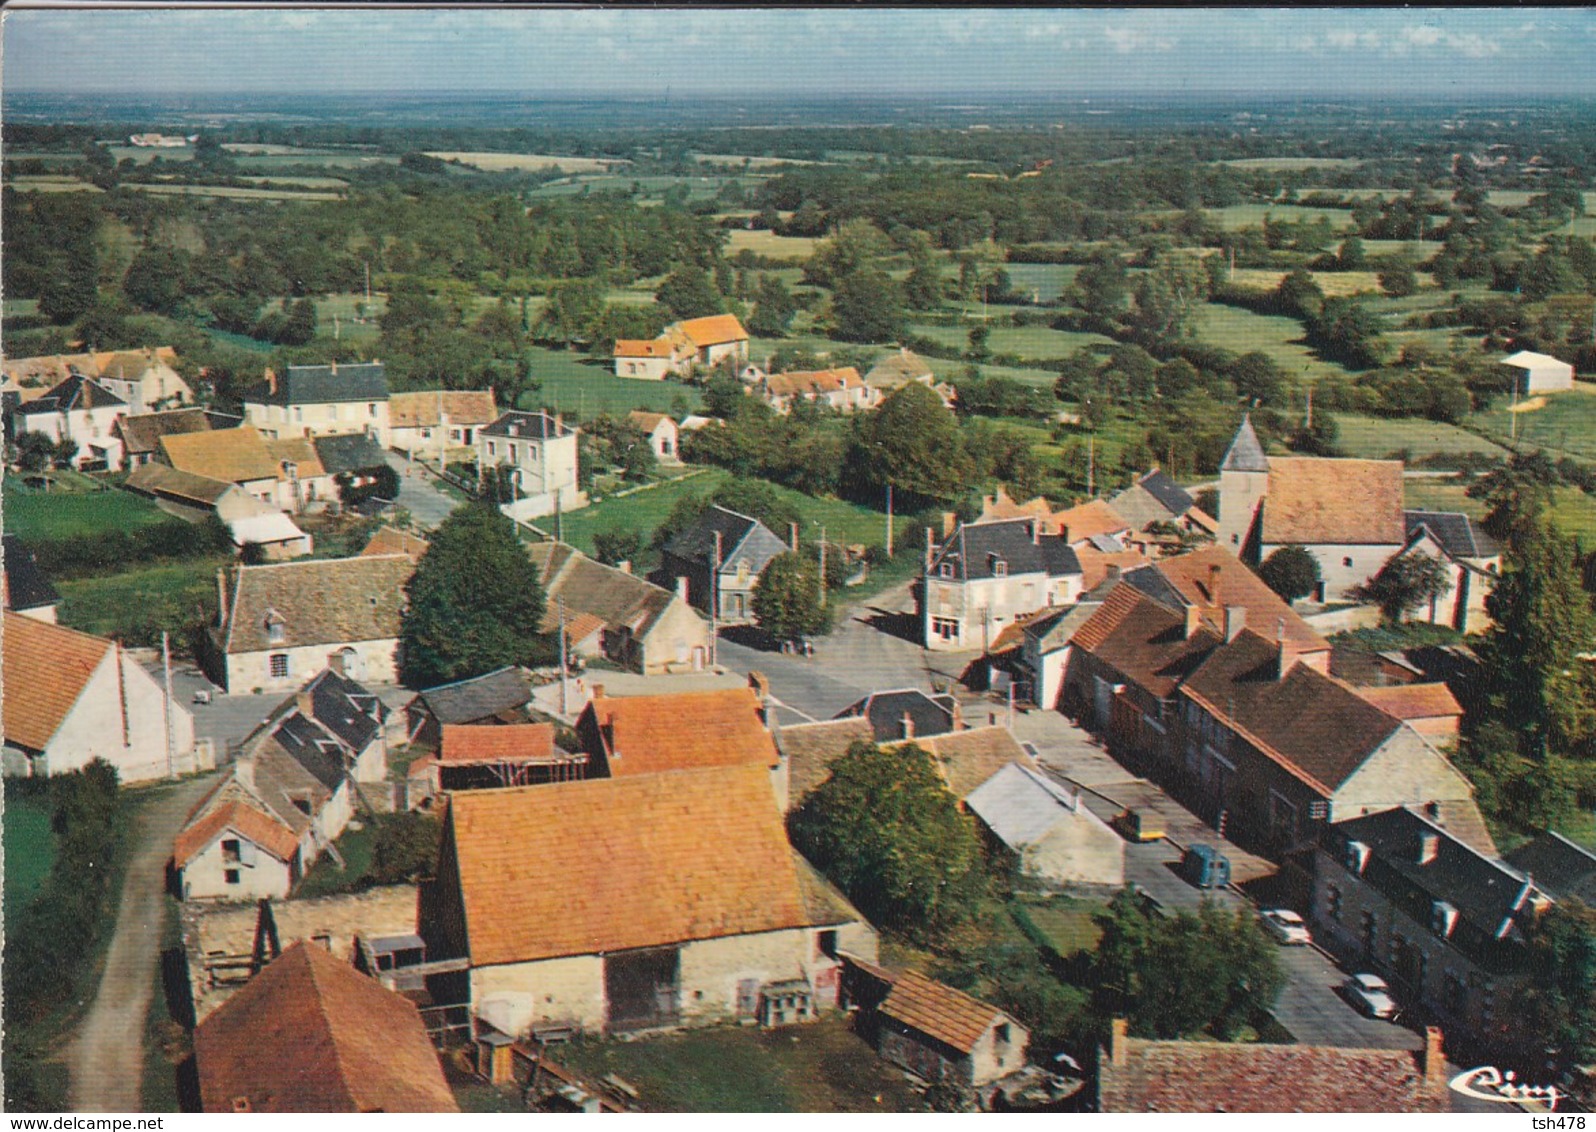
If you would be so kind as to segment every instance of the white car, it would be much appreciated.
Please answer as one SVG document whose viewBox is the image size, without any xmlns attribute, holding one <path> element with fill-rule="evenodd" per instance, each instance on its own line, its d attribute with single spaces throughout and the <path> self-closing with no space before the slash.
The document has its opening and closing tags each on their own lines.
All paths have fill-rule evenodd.
<svg viewBox="0 0 1596 1132">
<path fill-rule="evenodd" d="M 1390 996 L 1388 985 L 1380 977 L 1364 973 L 1351 976 L 1344 984 L 1344 989 L 1350 1000 L 1363 1012 L 1372 1018 L 1391 1019 L 1397 1012 L 1396 1004 Z"/>
<path fill-rule="evenodd" d="M 1261 912 L 1261 921 L 1264 929 L 1280 943 L 1284 945 L 1306 945 L 1310 943 L 1310 933 L 1304 920 L 1295 912 L 1288 909 L 1268 909 Z"/>
</svg>

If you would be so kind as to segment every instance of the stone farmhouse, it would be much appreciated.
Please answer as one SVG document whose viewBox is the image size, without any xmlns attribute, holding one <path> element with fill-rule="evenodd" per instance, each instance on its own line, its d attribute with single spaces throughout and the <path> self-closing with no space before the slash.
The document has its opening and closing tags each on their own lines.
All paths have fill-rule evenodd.
<svg viewBox="0 0 1596 1132">
<path fill-rule="evenodd" d="M 389 426 L 388 446 L 412 459 L 421 458 L 440 464 L 474 458 L 477 431 L 498 419 L 500 414 L 492 391 L 460 390 L 436 390 L 420 392 L 391 393 L 388 400 Z"/>
<path fill-rule="evenodd" d="M 866 385 L 854 366 L 816 371 L 796 371 L 762 376 L 749 387 L 748 392 L 762 400 L 780 415 L 790 414 L 797 402 L 805 402 L 838 412 L 847 413 L 874 407 L 880 401 L 880 395 Z"/>
<path fill-rule="evenodd" d="M 659 337 L 649 340 L 617 340 L 614 347 L 615 376 L 655 380 L 662 380 L 669 375 L 688 376 L 696 369 L 712 367 L 729 358 L 737 365 L 747 362 L 749 335 L 734 315 L 724 314 L 681 321 L 668 326 Z"/>
<path fill-rule="evenodd" d="M 335 435 L 364 432 L 372 434 L 385 449 L 390 445 L 389 392 L 384 369 L 379 361 L 364 364 L 287 366 L 281 376 L 267 369 L 265 380 L 242 395 L 245 421 L 270 439 Z"/>
</svg>

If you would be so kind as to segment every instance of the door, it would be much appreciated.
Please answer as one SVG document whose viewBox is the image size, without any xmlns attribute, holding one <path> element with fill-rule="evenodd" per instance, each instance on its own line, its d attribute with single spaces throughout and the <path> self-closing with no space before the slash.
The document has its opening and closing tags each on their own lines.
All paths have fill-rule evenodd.
<svg viewBox="0 0 1596 1132">
<path fill-rule="evenodd" d="M 617 1033 L 674 1026 L 679 1019 L 679 950 L 673 947 L 633 951 L 607 956 L 604 960 L 608 1032 Z"/>
</svg>

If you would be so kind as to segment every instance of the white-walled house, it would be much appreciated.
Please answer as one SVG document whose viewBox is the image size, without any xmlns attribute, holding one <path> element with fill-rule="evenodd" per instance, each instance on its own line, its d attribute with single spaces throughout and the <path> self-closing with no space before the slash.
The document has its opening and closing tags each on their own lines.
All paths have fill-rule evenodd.
<svg viewBox="0 0 1596 1132">
<path fill-rule="evenodd" d="M 190 711 L 175 702 L 169 702 L 160 684 L 115 642 L 8 611 L 4 612 L 3 677 L 4 772 L 7 776 L 42 777 L 75 771 L 100 757 L 116 768 L 123 783 L 151 780 L 194 769 L 194 723 Z"/>
<path fill-rule="evenodd" d="M 679 452 L 679 426 L 669 415 L 634 409 L 626 418 L 627 422 L 641 430 L 648 440 L 657 461 L 667 464 L 677 464 L 681 462 Z"/>
<path fill-rule="evenodd" d="M 477 430 L 493 423 L 500 415 L 492 390 L 435 390 L 391 394 L 389 401 L 389 446 L 410 456 L 441 462 L 470 459 L 475 450 Z"/>
<path fill-rule="evenodd" d="M 390 444 L 389 393 L 383 365 L 375 360 L 371 363 L 321 366 L 287 366 L 281 377 L 269 369 L 263 382 L 243 395 L 244 419 L 269 439 L 334 435 L 363 432 L 373 435 L 385 449 Z"/>
<path fill-rule="evenodd" d="M 193 403 L 194 395 L 191 388 L 174 367 L 177 357 L 171 346 L 96 354 L 96 381 L 127 403 L 131 414 L 144 414 Z"/>
<path fill-rule="evenodd" d="M 1495 586 L 1501 568 L 1501 547 L 1472 520 L 1462 513 L 1414 510 L 1405 511 L 1409 540 L 1403 554 L 1423 553 L 1439 561 L 1446 567 L 1447 588 L 1427 605 L 1411 615 L 1411 619 L 1446 625 L 1465 632 L 1481 632 L 1491 624 L 1484 602 Z"/>
<path fill-rule="evenodd" d="M 22 403 L 13 413 L 17 432 L 34 432 L 47 436 L 53 443 L 68 440 L 79 446 L 72 462 L 77 468 L 119 470 L 123 463 L 123 444 L 115 422 L 129 411 L 127 403 L 92 378 L 75 372 L 44 395 Z"/>
<path fill-rule="evenodd" d="M 927 649 L 951 651 L 990 647 L 1003 629 L 1017 619 L 1049 607 L 1072 604 L 1081 594 L 1083 570 L 1066 536 L 1042 534 L 1040 520 L 1025 518 L 961 524 L 942 546 L 929 548 L 919 601 L 922 637 Z"/>
<path fill-rule="evenodd" d="M 580 490 L 578 478 L 578 430 L 564 425 L 560 415 L 511 411 L 477 432 L 476 449 L 479 470 L 484 477 L 495 475 L 498 468 L 510 468 L 519 499 L 501 505 L 501 511 L 521 522 L 563 511 L 576 510 L 587 505 L 589 497 Z"/>
</svg>

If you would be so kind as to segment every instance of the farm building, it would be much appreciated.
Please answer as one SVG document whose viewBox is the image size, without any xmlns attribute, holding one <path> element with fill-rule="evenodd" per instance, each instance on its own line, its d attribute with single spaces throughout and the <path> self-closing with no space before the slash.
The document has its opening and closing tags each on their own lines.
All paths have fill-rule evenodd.
<svg viewBox="0 0 1596 1132">
<path fill-rule="evenodd" d="M 1525 350 L 1502 359 L 1502 364 L 1517 370 L 1518 392 L 1522 395 L 1567 391 L 1574 387 L 1574 366 L 1547 355 Z"/>
<path fill-rule="evenodd" d="M 424 689 L 406 706 L 407 730 L 411 743 L 436 750 L 441 743 L 442 727 L 447 725 L 514 724 L 529 722 L 528 708 L 531 702 L 531 686 L 526 672 L 512 665 L 483 675 Z"/>
<path fill-rule="evenodd" d="M 1086 885 L 1118 888 L 1124 883 L 1125 841 L 1083 804 L 1079 792 L 1066 790 L 1037 772 L 1012 762 L 972 791 L 964 801 L 1005 856 L 1015 861 L 1022 876 L 1058 887 Z"/>
<path fill-rule="evenodd" d="M 907 971 L 893 977 L 891 990 L 876 1009 L 877 1041 L 880 1056 L 931 1083 L 947 1083 L 966 1088 L 980 1088 L 1025 1066 L 1030 1032 L 1007 1012 L 914 971 Z"/>
<path fill-rule="evenodd" d="M 679 435 L 679 426 L 669 415 L 635 409 L 627 415 L 626 421 L 644 433 L 657 460 L 665 464 L 680 464 L 678 441 Z"/>
</svg>

